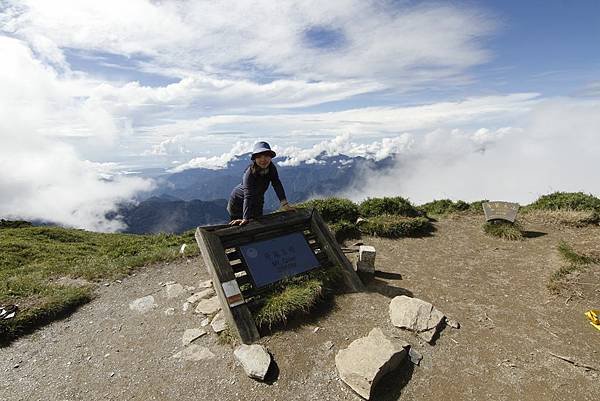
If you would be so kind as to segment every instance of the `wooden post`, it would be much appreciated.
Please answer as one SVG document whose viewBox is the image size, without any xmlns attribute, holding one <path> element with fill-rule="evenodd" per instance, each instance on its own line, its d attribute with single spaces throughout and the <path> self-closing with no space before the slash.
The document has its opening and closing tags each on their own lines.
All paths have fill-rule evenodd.
<svg viewBox="0 0 600 401">
<path fill-rule="evenodd" d="M 223 289 L 223 283 L 228 283 L 235 280 L 234 273 L 225 255 L 225 251 L 217 235 L 198 228 L 196 232 L 195 236 L 206 266 L 211 274 L 215 290 L 221 304 L 223 312 L 231 328 L 237 331 L 237 335 L 244 344 L 250 344 L 258 340 L 260 337 L 254 321 L 250 311 L 246 305 L 242 303 L 241 305 L 230 307 L 230 303 Z"/>
<path fill-rule="evenodd" d="M 364 286 L 354 269 L 350 261 L 347 259 L 338 243 L 325 224 L 318 212 L 315 209 L 312 214 L 311 225 L 311 230 L 318 238 L 329 258 L 333 262 L 339 264 L 342 268 L 344 279 L 346 286 L 350 291 L 357 292 L 364 290 Z"/>
</svg>

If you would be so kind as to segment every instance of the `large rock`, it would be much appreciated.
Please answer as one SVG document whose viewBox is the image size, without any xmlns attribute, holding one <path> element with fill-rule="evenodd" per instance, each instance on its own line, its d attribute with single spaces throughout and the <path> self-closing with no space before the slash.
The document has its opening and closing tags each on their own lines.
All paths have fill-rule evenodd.
<svg viewBox="0 0 600 401">
<path fill-rule="evenodd" d="M 145 297 L 139 298 L 129 303 L 129 307 L 130 309 L 141 313 L 145 313 L 151 310 L 156 307 L 155 301 L 153 296 L 150 295 Z"/>
<path fill-rule="evenodd" d="M 440 324 L 445 317 L 443 313 L 437 309 L 430 303 L 416 298 L 411 298 L 403 295 L 393 298 L 390 303 L 389 310 L 390 317 L 393 324 L 398 327 L 416 332 L 419 337 L 428 342 L 431 342 Z"/>
<path fill-rule="evenodd" d="M 215 357 L 215 356 L 208 348 L 194 344 L 192 344 L 187 347 L 181 351 L 172 356 L 175 358 L 190 361 L 198 361 Z"/>
<path fill-rule="evenodd" d="M 234 350 L 234 356 L 241 364 L 245 372 L 249 377 L 263 381 L 271 364 L 271 356 L 263 346 L 255 344 L 249 345 L 242 344 Z"/>
<path fill-rule="evenodd" d="M 367 337 L 360 338 L 352 342 L 348 348 L 340 350 L 335 357 L 335 363 L 341 379 L 363 398 L 369 399 L 373 389 L 381 378 L 387 373 L 397 368 L 407 355 L 407 348 L 411 347 L 408 343 L 393 341 L 384 335 L 380 328 L 374 328 Z"/>
<path fill-rule="evenodd" d="M 195 310 L 195 313 L 201 313 L 206 315 L 210 315 L 217 312 L 221 309 L 220 302 L 217 296 L 210 298 L 201 300 L 198 304 Z"/>
</svg>

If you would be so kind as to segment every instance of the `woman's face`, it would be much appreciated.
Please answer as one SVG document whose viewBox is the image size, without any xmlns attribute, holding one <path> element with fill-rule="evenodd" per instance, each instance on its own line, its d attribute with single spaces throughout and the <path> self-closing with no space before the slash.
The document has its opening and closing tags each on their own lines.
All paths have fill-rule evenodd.
<svg viewBox="0 0 600 401">
<path fill-rule="evenodd" d="M 259 154 L 255 157 L 255 161 L 258 166 L 264 169 L 264 168 L 268 167 L 271 162 L 271 156 L 267 154 Z"/>
</svg>

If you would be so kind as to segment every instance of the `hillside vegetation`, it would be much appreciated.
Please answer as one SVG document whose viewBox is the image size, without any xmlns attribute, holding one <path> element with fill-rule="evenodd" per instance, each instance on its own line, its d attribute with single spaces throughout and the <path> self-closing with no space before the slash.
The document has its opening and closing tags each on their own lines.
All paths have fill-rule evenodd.
<svg viewBox="0 0 600 401">
<path fill-rule="evenodd" d="M 0 339 L 7 339 L 27 330 L 32 327 L 60 316 L 92 298 L 95 284 L 103 280 L 113 280 L 124 276 L 136 268 L 153 262 L 168 261 L 179 257 L 180 246 L 186 242 L 185 255 L 196 255 L 198 251 L 192 232 L 181 235 L 154 235 L 108 234 L 56 227 L 32 227 L 24 223 L 17 224 L 3 220 L 0 226 L 0 305 L 16 304 L 21 308 L 14 319 L 0 321 Z"/>
<path fill-rule="evenodd" d="M 187 244 L 184 256 L 198 255 L 198 251 L 192 231 L 179 235 L 157 234 L 153 235 L 115 234 L 96 233 L 58 227 L 33 227 L 29 222 L 1 220 L 0 227 L 0 305 L 18 304 L 20 310 L 14 319 L 0 320 L 0 340 L 6 340 L 70 312 L 79 305 L 92 299 L 95 287 L 104 280 L 114 280 L 131 273 L 133 269 L 152 263 L 168 261 L 181 257 L 179 252 L 183 244 Z M 434 230 L 431 216 L 443 216 L 454 213 L 482 213 L 481 201 L 470 203 L 461 201 L 437 200 L 417 207 L 403 197 L 369 198 L 358 204 L 347 199 L 335 198 L 317 199 L 302 203 L 299 207 L 316 208 L 340 241 L 365 235 L 396 238 L 427 235 Z M 256 312 L 255 319 L 262 325 L 269 326 L 286 319 L 291 314 L 309 309 L 331 290 L 335 271 L 323 275 L 311 275 L 276 287 L 261 309 Z M 581 224 L 597 224 L 600 207 L 600 199 L 581 193 L 557 193 L 543 196 L 523 209 L 523 213 L 584 213 L 588 219 L 578 220 Z M 506 227 L 491 227 L 495 230 L 502 230 L 501 236 L 519 236 Z"/>
</svg>

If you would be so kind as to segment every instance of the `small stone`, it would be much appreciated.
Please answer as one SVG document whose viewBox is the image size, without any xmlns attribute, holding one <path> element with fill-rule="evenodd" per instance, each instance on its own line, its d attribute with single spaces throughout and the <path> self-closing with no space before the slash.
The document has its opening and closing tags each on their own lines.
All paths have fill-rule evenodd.
<svg viewBox="0 0 600 401">
<path fill-rule="evenodd" d="M 20 367 L 20 364 L 15 364 L 13 367 L 13 369 L 16 369 Z"/>
<path fill-rule="evenodd" d="M 114 377 L 115 373 L 116 372 L 111 372 L 110 375 L 110 377 Z"/>
<path fill-rule="evenodd" d="M 200 322 L 201 327 L 205 327 L 210 324 L 210 319 L 208 318 L 204 318 L 206 319 L 203 319 L 201 323 Z"/>
<path fill-rule="evenodd" d="M 204 299 L 199 302 L 195 310 L 195 313 L 201 313 L 206 315 L 210 315 L 218 312 L 221 308 L 220 303 L 217 297 L 213 297 L 208 299 Z"/>
<path fill-rule="evenodd" d="M 248 345 L 242 344 L 234 350 L 234 355 L 237 361 L 240 362 L 246 374 L 250 377 L 262 381 L 265 377 L 271 363 L 271 356 L 263 346 L 256 344 Z"/>
<path fill-rule="evenodd" d="M 212 286 L 212 280 L 205 280 L 207 281 L 200 282 L 198 286 L 200 288 L 211 288 Z"/>
<path fill-rule="evenodd" d="M 326 341 L 322 346 L 325 351 L 329 350 L 333 348 L 334 344 L 332 341 Z"/>
<path fill-rule="evenodd" d="M 201 300 L 215 295 L 214 291 L 211 287 L 200 292 L 196 293 L 189 297 L 188 297 L 186 301 L 192 304 L 193 304 Z"/>
<path fill-rule="evenodd" d="M 104 283 L 105 288 L 106 287 L 109 287 L 110 285 L 110 283 Z"/>
<path fill-rule="evenodd" d="M 457 321 L 453 319 L 449 319 L 447 318 L 446 320 L 446 324 L 450 327 L 454 328 L 455 329 L 459 329 L 460 327 L 460 323 Z"/>
<path fill-rule="evenodd" d="M 409 354 L 410 361 L 414 364 L 418 366 L 423 358 L 422 354 L 421 354 L 412 347 L 410 347 L 408 356 Z"/>
<path fill-rule="evenodd" d="M 183 312 L 187 312 L 189 309 L 191 305 L 189 302 L 185 302 L 182 307 Z"/>
<path fill-rule="evenodd" d="M 129 307 L 130 309 L 141 313 L 145 313 L 151 310 L 156 306 L 155 301 L 153 296 L 150 295 L 145 297 L 139 298 L 129 303 Z"/>
<path fill-rule="evenodd" d="M 215 356 L 208 348 L 194 344 L 191 344 L 183 350 L 173 355 L 173 358 L 182 359 L 189 361 L 197 361 L 214 358 Z"/>
<path fill-rule="evenodd" d="M 204 329 L 196 328 L 192 328 L 194 329 L 189 329 L 185 330 L 185 331 L 182 338 L 182 344 L 185 345 L 189 344 L 195 340 L 208 333 Z"/>
<path fill-rule="evenodd" d="M 181 284 L 175 283 L 173 284 L 167 284 L 165 291 L 165 296 L 170 299 L 179 297 L 185 293 L 185 290 Z"/>
<path fill-rule="evenodd" d="M 115 282 L 120 284 L 123 282 L 120 280 L 115 280 Z"/>
<path fill-rule="evenodd" d="M 185 287 L 187 291 L 194 291 L 195 289 L 195 287 L 193 286 L 187 286 Z"/>
<path fill-rule="evenodd" d="M 211 323 L 212 328 L 215 333 L 219 333 L 225 330 L 227 326 L 227 323 L 224 316 L 222 311 L 220 311 L 213 319 Z"/>
<path fill-rule="evenodd" d="M 164 312 L 165 315 L 169 316 L 173 316 L 175 313 L 175 309 L 171 307 L 171 308 L 166 309 Z"/>
<path fill-rule="evenodd" d="M 110 353 L 108 353 L 104 355 L 104 358 L 106 358 L 110 356 Z"/>
<path fill-rule="evenodd" d="M 313 333 L 318 333 L 316 332 L 320 330 L 320 327 L 316 327 L 313 329 Z"/>
<path fill-rule="evenodd" d="M 167 281 L 169 282 L 165 282 L 163 286 L 166 286 L 176 284 L 176 282 L 174 281 Z"/>
</svg>

